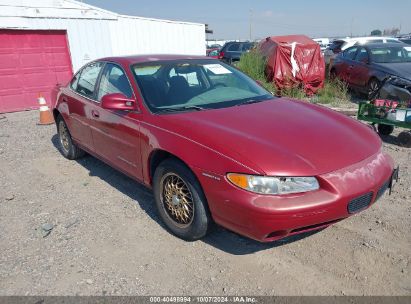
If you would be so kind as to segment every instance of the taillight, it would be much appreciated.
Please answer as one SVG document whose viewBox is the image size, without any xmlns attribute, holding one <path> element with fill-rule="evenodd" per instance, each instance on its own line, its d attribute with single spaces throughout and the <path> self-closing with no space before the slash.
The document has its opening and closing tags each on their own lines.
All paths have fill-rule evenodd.
<svg viewBox="0 0 411 304">
<path fill-rule="evenodd" d="M 218 59 L 223 59 L 224 55 L 224 52 L 220 51 L 222 52 L 219 52 Z"/>
</svg>

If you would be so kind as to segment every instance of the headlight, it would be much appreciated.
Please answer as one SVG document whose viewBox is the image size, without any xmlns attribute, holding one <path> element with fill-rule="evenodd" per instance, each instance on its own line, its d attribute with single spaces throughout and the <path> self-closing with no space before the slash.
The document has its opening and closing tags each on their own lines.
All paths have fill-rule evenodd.
<svg viewBox="0 0 411 304">
<path fill-rule="evenodd" d="M 400 88 L 410 89 L 411 87 L 411 81 L 406 79 L 397 77 L 393 77 L 389 82 L 391 84 L 395 86 L 402 87 Z"/>
<path fill-rule="evenodd" d="M 261 194 L 279 194 L 277 195 L 285 194 L 305 192 L 312 191 L 319 189 L 319 185 L 317 179 L 314 177 L 277 177 L 263 176 L 249 175 L 233 173 L 227 173 L 227 179 L 232 183 L 238 187 L 249 191 Z"/>
</svg>

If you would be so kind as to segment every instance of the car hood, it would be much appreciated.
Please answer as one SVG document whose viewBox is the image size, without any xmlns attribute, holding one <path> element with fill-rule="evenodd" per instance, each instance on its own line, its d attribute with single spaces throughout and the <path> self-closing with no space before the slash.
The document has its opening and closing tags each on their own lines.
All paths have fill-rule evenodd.
<svg viewBox="0 0 411 304">
<path fill-rule="evenodd" d="M 332 110 L 300 101 L 279 98 L 253 104 L 237 106 L 228 108 L 190 112 L 167 115 L 161 115 L 161 120 L 169 130 L 196 142 L 200 143 L 243 164 L 248 168 L 252 168 L 261 174 L 306 176 L 317 175 L 334 171 L 361 161 L 375 154 L 380 150 L 381 142 L 378 136 L 367 126 Z"/>
<path fill-rule="evenodd" d="M 407 62 L 403 63 L 375 63 L 375 66 L 380 69 L 390 74 L 410 80 L 411 80 L 411 62 Z"/>
</svg>

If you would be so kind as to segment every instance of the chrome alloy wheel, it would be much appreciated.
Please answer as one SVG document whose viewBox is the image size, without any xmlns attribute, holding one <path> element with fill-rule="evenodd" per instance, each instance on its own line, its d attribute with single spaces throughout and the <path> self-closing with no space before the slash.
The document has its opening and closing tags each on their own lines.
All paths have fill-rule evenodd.
<svg viewBox="0 0 411 304">
<path fill-rule="evenodd" d="M 70 136 L 68 132 L 68 130 L 64 122 L 64 121 L 61 120 L 59 123 L 59 137 L 62 148 L 67 152 L 69 151 L 70 147 Z"/>
<path fill-rule="evenodd" d="M 372 79 L 369 84 L 368 91 L 368 96 L 369 98 L 373 97 L 373 95 L 378 91 L 380 84 L 379 86 L 379 82 L 374 79 Z"/>
<path fill-rule="evenodd" d="M 162 188 L 161 198 L 162 206 L 171 220 L 180 227 L 183 228 L 189 226 L 192 222 L 194 218 L 194 208 L 193 197 L 191 192 L 187 185 L 181 177 L 174 173 L 168 173 L 163 176 L 160 183 L 161 190 Z"/>
</svg>

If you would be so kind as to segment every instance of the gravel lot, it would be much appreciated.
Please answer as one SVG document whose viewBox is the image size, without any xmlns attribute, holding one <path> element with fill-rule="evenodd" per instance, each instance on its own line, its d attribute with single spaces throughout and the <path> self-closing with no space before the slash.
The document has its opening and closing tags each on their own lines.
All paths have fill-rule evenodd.
<svg viewBox="0 0 411 304">
<path fill-rule="evenodd" d="M 370 209 L 317 233 L 292 238 L 269 244 L 260 244 L 219 228 L 203 241 L 188 243 L 176 238 L 165 230 L 157 216 L 151 192 L 125 176 L 90 156 L 77 161 L 69 161 L 62 157 L 56 148 L 57 140 L 54 126 L 37 126 L 38 113 L 33 111 L 5 115 L 0 123 L 0 295 L 223 295 L 411 295 L 411 149 L 402 148 L 393 136 L 384 139 L 384 149 L 392 155 L 401 168 L 400 180 L 391 196 L 387 194 Z"/>
</svg>

